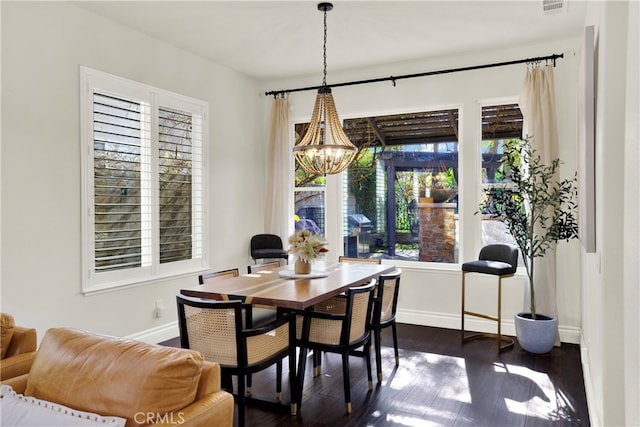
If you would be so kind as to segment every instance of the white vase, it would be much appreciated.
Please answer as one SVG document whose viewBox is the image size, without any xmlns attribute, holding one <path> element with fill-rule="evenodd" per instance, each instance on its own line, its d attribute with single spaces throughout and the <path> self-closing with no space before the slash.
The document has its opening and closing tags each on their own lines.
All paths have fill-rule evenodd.
<svg viewBox="0 0 640 427">
<path fill-rule="evenodd" d="M 555 343 L 558 322 L 556 318 L 550 317 L 545 315 L 537 314 L 537 319 L 533 319 L 530 313 L 519 313 L 514 316 L 515 320 L 516 336 L 521 347 L 526 351 L 531 353 L 542 354 L 551 351 Z"/>
</svg>

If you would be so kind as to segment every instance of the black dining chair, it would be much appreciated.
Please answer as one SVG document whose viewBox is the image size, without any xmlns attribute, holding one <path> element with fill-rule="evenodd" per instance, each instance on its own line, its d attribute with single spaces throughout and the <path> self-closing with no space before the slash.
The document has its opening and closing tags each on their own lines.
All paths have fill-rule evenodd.
<svg viewBox="0 0 640 427">
<path fill-rule="evenodd" d="M 315 305 L 313 311 L 298 312 L 298 319 L 302 319 L 302 329 L 300 336 L 296 338 L 296 343 L 300 348 L 298 375 L 300 396 L 297 406 L 301 407 L 301 391 L 303 387 L 307 351 L 312 350 L 314 354 L 314 376 L 317 376 L 315 355 L 324 352 L 341 354 L 346 412 L 351 413 L 352 408 L 351 401 L 349 367 L 349 356 L 356 356 L 365 357 L 370 391 L 372 388 L 372 379 L 370 353 L 371 335 L 370 322 L 375 284 L 375 280 L 366 285 L 348 289 L 345 298 L 327 300 L 323 309 L 322 302 Z M 362 348 L 362 352 L 356 352 L 358 348 Z M 333 306 L 337 303 L 340 307 Z"/>
<path fill-rule="evenodd" d="M 250 243 L 250 251 L 252 259 L 256 262 L 260 259 L 266 260 L 267 259 L 285 259 L 288 263 L 288 253 L 283 247 L 282 239 L 278 236 L 273 234 L 259 234 L 252 236 Z"/>
<path fill-rule="evenodd" d="M 250 329 L 243 328 L 243 305 L 241 301 L 218 301 L 195 298 L 177 295 L 177 304 L 181 347 L 196 350 L 203 354 L 206 360 L 219 363 L 222 370 L 222 387 L 233 393 L 232 375 L 237 375 L 238 426 L 245 426 L 245 378 L 270 366 L 277 364 L 276 395 L 279 401 L 282 388 L 282 362 L 284 358 L 289 357 L 289 378 L 291 409 L 291 414 L 295 415 L 297 411 L 296 403 L 297 399 L 295 331 L 295 318 L 293 314 L 284 314 L 275 321 L 258 328 Z"/>
<path fill-rule="evenodd" d="M 397 367 L 399 364 L 399 354 L 396 323 L 396 311 L 400 286 L 401 270 L 397 268 L 395 271 L 379 276 L 375 292 L 371 327 L 374 339 L 374 344 L 376 356 L 376 370 L 378 383 L 382 382 L 381 353 L 381 330 L 391 326 L 394 349 L 395 363 Z"/>
</svg>

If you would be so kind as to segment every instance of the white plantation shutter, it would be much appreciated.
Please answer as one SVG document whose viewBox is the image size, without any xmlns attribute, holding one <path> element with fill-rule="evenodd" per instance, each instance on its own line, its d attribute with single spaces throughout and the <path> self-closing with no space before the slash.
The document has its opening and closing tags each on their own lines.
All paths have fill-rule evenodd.
<svg viewBox="0 0 640 427">
<path fill-rule="evenodd" d="M 198 238 L 202 230 L 202 218 L 193 214 L 202 210 L 201 183 L 194 182 L 194 177 L 201 176 L 201 144 L 194 145 L 194 141 L 201 141 L 201 125 L 194 123 L 194 118 L 190 113 L 165 107 L 160 107 L 159 116 L 159 175 L 160 237 L 160 263 L 189 259 L 202 250 L 202 241 Z"/>
<path fill-rule="evenodd" d="M 83 146 L 86 151 L 84 158 L 84 199 L 89 213 L 84 219 L 84 260 L 88 270 L 82 287 L 85 292 L 148 281 L 194 271 L 204 266 L 204 235 L 206 230 L 204 211 L 204 133 L 207 107 L 206 103 L 84 68 L 82 72 L 83 96 Z"/>
<path fill-rule="evenodd" d="M 149 132 L 149 117 L 144 115 L 142 103 L 129 99 L 93 92 L 94 192 L 95 246 L 95 271 L 104 271 L 150 265 L 151 242 L 148 237 L 150 226 L 149 215 L 151 208 L 148 192 L 143 191 L 143 181 L 149 182 L 149 161 L 141 147 L 143 141 L 149 139 L 143 134 Z"/>
</svg>

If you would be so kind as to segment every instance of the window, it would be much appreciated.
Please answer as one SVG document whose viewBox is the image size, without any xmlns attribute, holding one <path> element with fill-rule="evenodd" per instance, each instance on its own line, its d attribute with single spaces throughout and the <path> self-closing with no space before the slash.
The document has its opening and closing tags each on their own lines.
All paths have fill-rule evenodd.
<svg viewBox="0 0 640 427">
<path fill-rule="evenodd" d="M 81 72 L 83 171 L 83 204 L 87 213 L 83 215 L 84 257 L 83 291 L 88 292 L 180 275 L 200 269 L 204 266 L 205 217 L 204 212 L 204 134 L 207 127 L 207 103 L 82 67 Z"/>
<path fill-rule="evenodd" d="M 346 196 L 343 206 L 344 240 L 344 253 L 349 256 L 363 258 L 379 257 L 383 258 L 441 263 L 456 263 L 458 259 L 458 193 L 457 189 L 458 165 L 458 109 L 443 110 L 351 119 L 344 121 L 345 132 L 359 149 L 356 160 L 343 175 L 343 192 Z"/>
<path fill-rule="evenodd" d="M 325 235 L 325 202 L 326 180 L 326 176 L 314 176 L 310 175 L 295 162 L 295 188 L 294 192 L 295 212 L 295 230 L 309 229 L 316 234 Z M 295 134 L 296 142 L 305 135 L 309 123 L 300 123 L 295 125 Z"/>
<path fill-rule="evenodd" d="M 503 105 L 490 105 L 482 107 L 482 146 L 481 150 L 482 160 L 482 175 L 481 198 L 486 197 L 485 191 L 495 185 L 510 185 L 501 160 L 503 152 L 504 142 L 511 139 L 520 139 L 522 134 L 523 117 L 518 104 L 505 104 Z M 482 214 L 482 246 L 495 243 L 503 243 L 516 244 L 506 228 L 504 223 L 498 218 L 491 217 L 490 215 Z M 523 265 L 521 255 L 519 265 Z"/>
</svg>

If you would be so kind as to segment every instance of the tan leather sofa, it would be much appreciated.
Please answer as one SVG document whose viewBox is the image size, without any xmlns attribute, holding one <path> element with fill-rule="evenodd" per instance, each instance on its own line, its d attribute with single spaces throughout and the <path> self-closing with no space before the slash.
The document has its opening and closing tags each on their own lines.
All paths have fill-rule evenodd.
<svg viewBox="0 0 640 427">
<path fill-rule="evenodd" d="M 0 313 L 1 341 L 0 380 L 1 381 L 28 373 L 35 357 L 37 345 L 37 333 L 35 329 L 23 327 L 15 325 L 14 319 L 11 315 L 4 313 Z"/>
<path fill-rule="evenodd" d="M 200 353 L 190 350 L 153 345 L 131 340 L 100 335 L 70 328 L 56 328 L 48 330 L 41 343 L 29 374 L 2 382 L 9 385 L 18 393 L 70 407 L 76 410 L 126 418 L 126 427 L 154 424 L 189 427 L 208 426 L 232 426 L 234 406 L 233 396 L 220 388 L 220 368 L 218 364 L 205 361 Z"/>
</svg>

